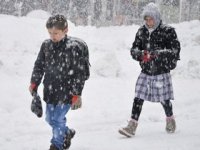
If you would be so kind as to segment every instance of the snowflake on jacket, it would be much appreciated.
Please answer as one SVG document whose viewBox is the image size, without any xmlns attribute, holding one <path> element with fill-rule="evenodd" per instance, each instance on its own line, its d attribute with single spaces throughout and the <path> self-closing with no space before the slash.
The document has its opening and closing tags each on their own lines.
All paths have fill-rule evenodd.
<svg viewBox="0 0 200 150">
<path fill-rule="evenodd" d="M 137 33 L 131 49 L 131 54 L 133 58 L 134 59 L 140 62 L 140 65 L 142 69 L 142 72 L 149 75 L 156 75 L 169 72 L 176 67 L 176 63 L 180 58 L 179 59 L 180 47 L 180 43 L 178 40 L 177 35 L 174 28 L 168 25 L 166 25 L 162 24 L 162 20 L 157 28 L 150 33 L 146 26 L 144 25 L 140 27 Z M 141 57 L 144 50 L 148 51 L 154 56 L 151 61 L 147 62 L 147 63 L 142 62 Z"/>
<path fill-rule="evenodd" d="M 88 79 L 90 74 L 89 69 L 89 57 L 88 48 L 85 42 L 77 38 L 67 36 L 59 42 L 55 43 L 50 40 L 44 41 L 42 45 L 36 61 L 34 67 L 31 79 L 31 83 L 36 83 L 36 85 L 39 85 L 44 74 L 44 81 L 43 79 L 44 89 L 44 101 L 51 104 L 56 104 L 60 102 L 65 103 L 71 103 L 72 95 L 81 95 L 84 86 L 85 80 Z"/>
</svg>

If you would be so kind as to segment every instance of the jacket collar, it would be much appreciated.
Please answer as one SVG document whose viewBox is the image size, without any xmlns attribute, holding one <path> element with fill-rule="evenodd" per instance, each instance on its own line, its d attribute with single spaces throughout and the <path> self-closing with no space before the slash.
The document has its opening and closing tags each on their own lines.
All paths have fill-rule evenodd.
<svg viewBox="0 0 200 150">
<path fill-rule="evenodd" d="M 67 40 L 67 35 L 65 35 L 65 37 L 58 42 L 54 42 L 50 41 L 53 43 L 53 46 L 58 47 L 64 44 Z"/>
</svg>

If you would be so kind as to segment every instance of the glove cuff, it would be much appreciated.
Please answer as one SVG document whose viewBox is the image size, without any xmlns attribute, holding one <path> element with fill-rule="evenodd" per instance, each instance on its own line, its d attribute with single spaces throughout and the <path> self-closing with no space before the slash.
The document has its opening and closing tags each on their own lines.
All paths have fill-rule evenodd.
<svg viewBox="0 0 200 150">
<path fill-rule="evenodd" d="M 73 95 L 72 98 L 72 104 L 76 103 L 78 100 L 79 96 L 77 95 Z"/>
<path fill-rule="evenodd" d="M 31 83 L 30 88 L 33 90 L 37 90 L 37 85 L 35 83 Z"/>
</svg>

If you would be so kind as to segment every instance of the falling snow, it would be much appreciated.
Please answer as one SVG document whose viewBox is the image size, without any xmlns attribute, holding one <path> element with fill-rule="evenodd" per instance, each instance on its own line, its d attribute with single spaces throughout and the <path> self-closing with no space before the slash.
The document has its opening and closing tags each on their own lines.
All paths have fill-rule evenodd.
<svg viewBox="0 0 200 150">
<path fill-rule="evenodd" d="M 145 103 L 142 110 L 137 132 L 135 137 L 127 139 L 118 134 L 118 129 L 127 124 L 126 120 L 129 119 L 134 95 L 134 89 L 136 80 L 140 72 L 139 64 L 130 57 L 130 49 L 136 33 L 139 27 L 137 25 L 117 27 L 97 28 L 89 26 L 87 27 L 77 27 L 69 21 L 69 35 L 84 39 L 88 45 L 90 52 L 91 74 L 91 78 L 86 82 L 82 97 L 83 106 L 82 109 L 75 111 L 70 111 L 67 116 L 68 126 L 76 129 L 77 133 L 72 142 L 71 150 L 130 150 L 134 149 L 141 150 L 147 149 L 152 150 L 158 149 L 167 150 L 196 150 L 200 145 L 199 141 L 200 135 L 199 125 L 200 123 L 199 111 L 200 103 L 199 99 L 200 71 L 200 64 L 199 55 L 200 43 L 196 41 L 200 36 L 199 21 L 184 22 L 179 24 L 170 24 L 176 29 L 178 37 L 182 45 L 180 60 L 176 69 L 171 72 L 174 86 L 175 98 L 173 105 L 174 112 L 177 123 L 177 132 L 174 134 L 165 134 L 165 119 L 163 110 L 160 104 Z M 45 117 L 38 119 L 30 110 L 31 97 L 28 89 L 32 68 L 38 52 L 43 41 L 48 38 L 48 34 L 45 28 L 46 19 L 40 19 L 28 17 L 24 17 L 20 18 L 6 15 L 0 15 L 1 24 L 0 33 L 0 61 L 1 105 L 0 109 L 1 119 L 0 123 L 2 130 L 0 130 L 0 144 L 2 150 L 9 150 L 13 149 L 20 150 L 35 150 L 48 149 L 50 144 L 51 130 L 45 121 Z M 38 90 L 42 99 L 43 87 L 42 83 Z M 45 112 L 45 106 L 43 101 L 44 110 Z"/>
</svg>

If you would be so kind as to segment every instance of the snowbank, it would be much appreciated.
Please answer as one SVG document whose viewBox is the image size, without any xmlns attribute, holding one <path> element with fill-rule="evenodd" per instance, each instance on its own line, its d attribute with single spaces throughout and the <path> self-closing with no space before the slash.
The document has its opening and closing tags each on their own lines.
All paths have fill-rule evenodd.
<svg viewBox="0 0 200 150">
<path fill-rule="evenodd" d="M 69 35 L 79 37 L 83 39 L 87 42 L 89 47 L 92 67 L 92 75 L 96 76 L 111 77 L 117 77 L 121 74 L 128 76 L 132 76 L 132 74 L 135 74 L 135 70 L 128 74 L 127 71 L 130 72 L 130 68 L 134 68 L 138 71 L 140 70 L 139 66 L 136 62 L 131 59 L 129 52 L 130 48 L 135 37 L 135 33 L 136 33 L 139 26 L 135 25 L 130 26 L 112 27 L 94 28 L 96 27 L 75 27 L 69 20 Z M 48 34 L 45 27 L 46 19 L 49 15 L 46 12 L 39 10 L 28 13 L 27 18 L 25 17 L 20 18 L 11 16 L 0 15 L 1 22 L 0 35 L 0 51 L 1 55 L 0 59 L 6 71 L 13 67 L 16 72 L 17 69 L 20 75 L 24 75 L 20 72 L 20 68 L 27 65 L 32 66 L 40 47 L 43 40 L 48 38 Z M 199 48 L 200 44 L 199 40 L 200 36 L 199 21 L 195 20 L 197 21 L 185 22 L 178 24 L 172 24 L 176 29 L 178 36 L 180 40 L 182 49 L 181 52 L 181 60 L 178 64 L 177 69 L 172 72 L 174 76 L 177 76 L 185 78 L 200 78 L 199 70 L 200 72 Z M 12 62 L 6 58 L 10 57 L 10 55 L 15 55 L 15 59 L 12 58 Z M 9 64 L 13 66 L 5 66 Z M 15 68 L 19 66 L 19 69 Z M 24 68 L 30 68 L 29 66 Z M 39 17 L 39 19 L 35 18 Z"/>
<path fill-rule="evenodd" d="M 25 16 L 32 18 L 41 19 L 48 19 L 51 15 L 51 14 L 43 10 L 34 10 L 30 12 Z"/>
</svg>

